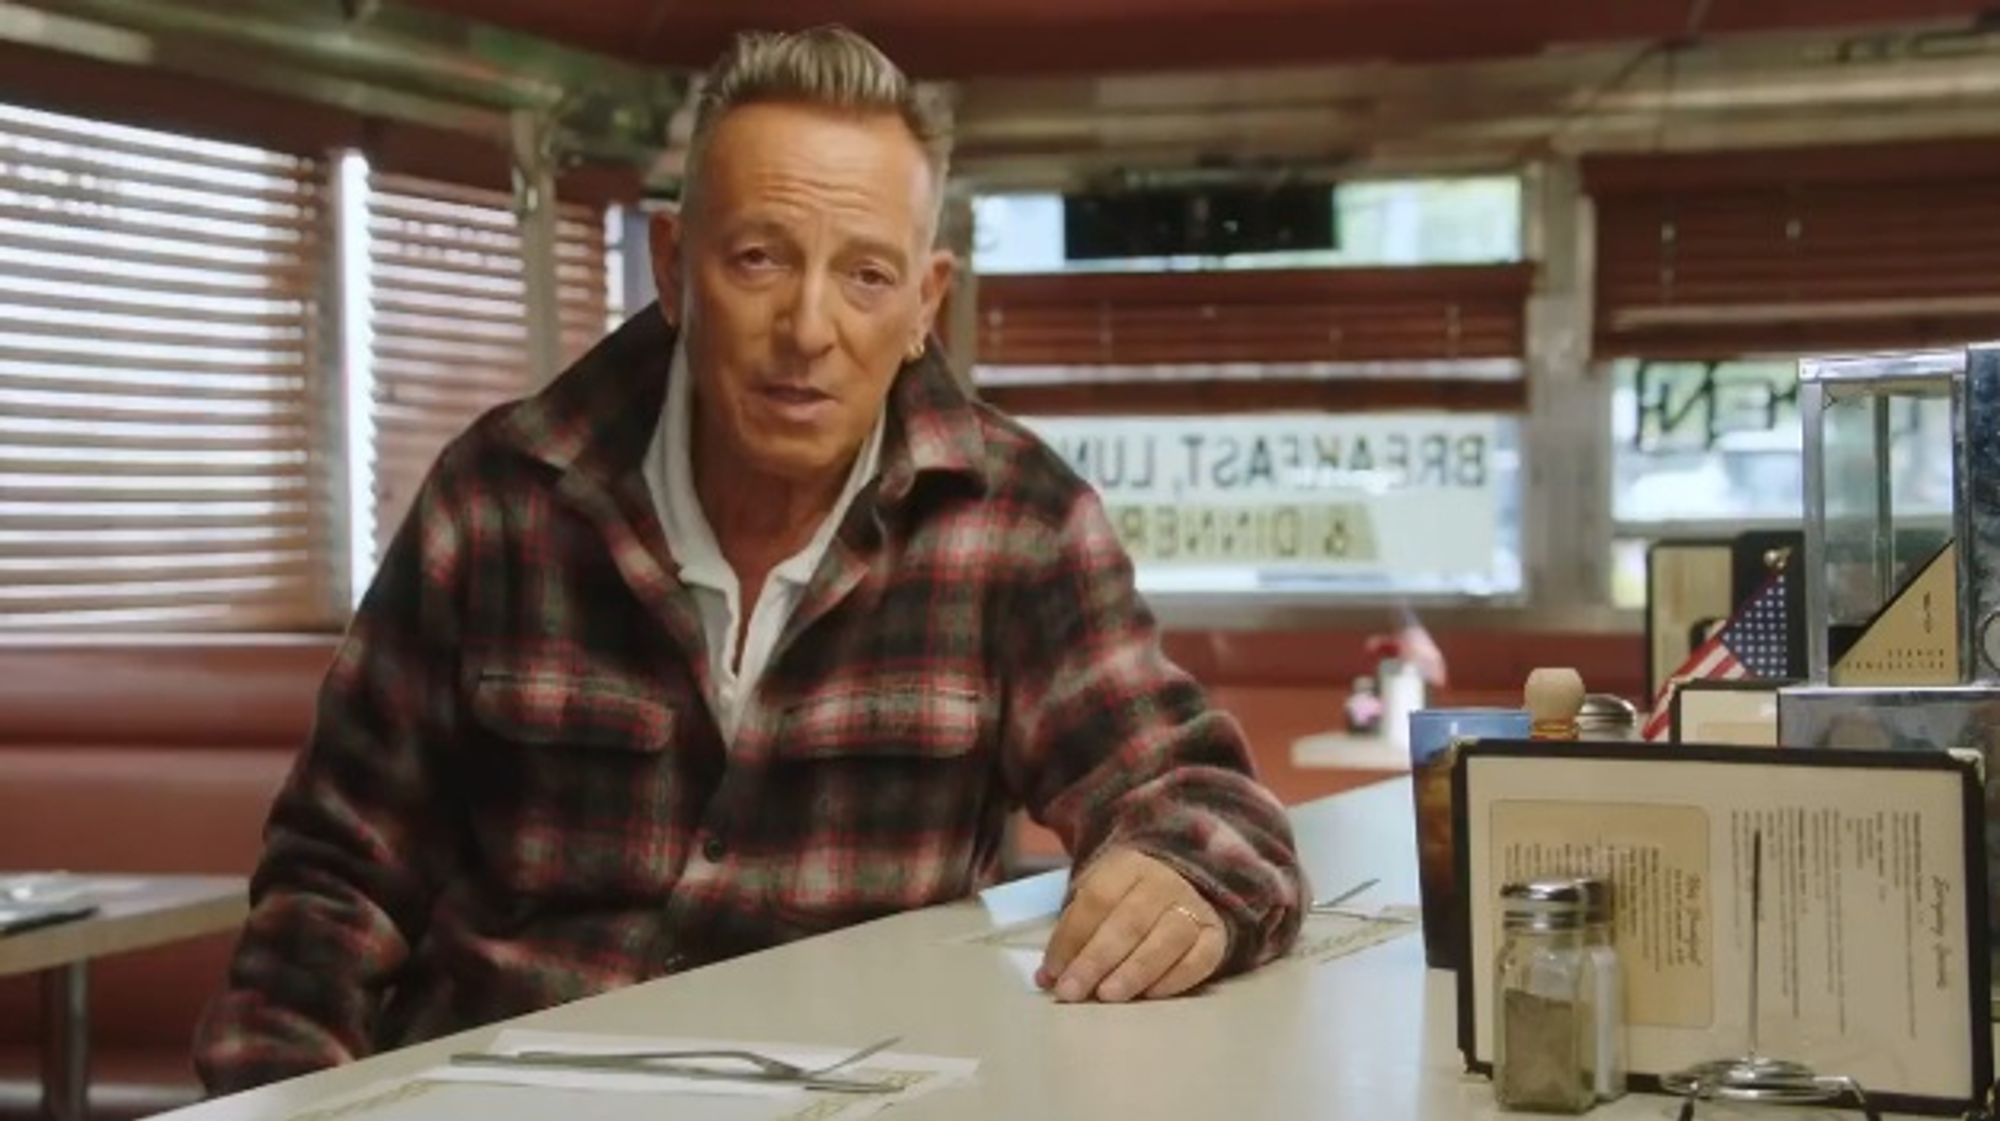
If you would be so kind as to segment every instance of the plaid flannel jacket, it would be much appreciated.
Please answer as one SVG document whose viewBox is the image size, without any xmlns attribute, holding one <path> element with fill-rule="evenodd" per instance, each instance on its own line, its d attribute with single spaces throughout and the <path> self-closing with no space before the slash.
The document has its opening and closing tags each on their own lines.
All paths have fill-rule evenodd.
<svg viewBox="0 0 2000 1121">
<path fill-rule="evenodd" d="M 934 354 L 898 374 L 880 473 L 852 505 L 726 751 L 708 707 L 698 615 L 676 578 L 640 467 L 661 409 L 673 338 L 655 309 L 622 327 L 539 396 L 491 412 L 444 452 L 391 546 L 321 690 L 314 733 L 271 812 L 247 929 L 196 1040 L 196 1062 L 211 1091 L 239 1089 L 898 911 L 958 899 L 994 880 L 1006 815 L 1020 804 L 1059 834 L 1079 866 L 1110 845 L 1137 847 L 1180 871 L 1227 919 L 1232 971 L 1278 956 L 1297 933 L 1305 889 L 1282 808 L 1254 779 L 1242 735 L 1163 654 L 1123 553 L 1095 495 L 1030 434 L 965 395 Z"/>
</svg>

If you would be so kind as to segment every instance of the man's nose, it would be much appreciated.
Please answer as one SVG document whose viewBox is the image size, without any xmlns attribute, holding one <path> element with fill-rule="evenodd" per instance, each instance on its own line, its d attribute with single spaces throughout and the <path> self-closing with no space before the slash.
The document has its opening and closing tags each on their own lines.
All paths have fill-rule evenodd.
<svg viewBox="0 0 2000 1121">
<path fill-rule="evenodd" d="M 791 346 L 801 355 L 812 356 L 822 353 L 833 345 L 835 336 L 832 313 L 826 302 L 832 294 L 832 286 L 823 271 L 807 271 L 793 290 L 791 303 L 786 313 L 784 326 Z"/>
</svg>

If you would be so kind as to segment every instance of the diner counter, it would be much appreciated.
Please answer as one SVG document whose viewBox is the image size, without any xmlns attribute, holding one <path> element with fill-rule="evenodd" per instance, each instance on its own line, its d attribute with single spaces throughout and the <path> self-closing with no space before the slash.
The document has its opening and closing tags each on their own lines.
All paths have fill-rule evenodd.
<svg viewBox="0 0 2000 1121">
<path fill-rule="evenodd" d="M 905 914 L 520 1018 L 510 1025 L 579 1032 L 796 1042 L 849 1047 L 897 1034 L 899 1050 L 978 1060 L 974 1079 L 891 1109 L 895 1121 L 1102 1117 L 1151 1121 L 1324 1121 L 1328 1118 L 1463 1121 L 1500 1117 L 1486 1079 L 1465 1075 L 1455 1043 L 1453 974 L 1424 967 L 1421 937 L 1413 933 L 1332 961 L 1294 958 L 1181 1000 L 1120 1006 L 1057 1004 L 1031 987 L 1032 954 L 975 942 L 977 935 L 1054 912 L 1065 884 L 1057 872 L 992 889 L 977 900 Z M 1416 903 L 1417 881 L 1409 781 L 1397 778 L 1299 807 L 1293 818 L 1317 893 L 1327 896 L 1368 878 L 1380 881 L 1354 904 Z M 177 1121 L 278 1121 L 317 1101 L 436 1065 L 450 1052 L 484 1047 L 496 1029 L 486 1028 L 173 1113 Z M 1605 1120 L 1673 1117 L 1678 1100 L 1630 1094 L 1590 1115 Z M 1703 1106 L 1701 1118 L 1742 1117 L 1741 1111 Z"/>
</svg>

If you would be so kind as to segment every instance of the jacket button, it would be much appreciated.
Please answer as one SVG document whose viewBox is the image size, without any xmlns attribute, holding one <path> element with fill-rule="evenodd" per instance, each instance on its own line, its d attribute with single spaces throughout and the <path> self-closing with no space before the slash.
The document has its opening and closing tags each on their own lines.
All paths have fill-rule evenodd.
<svg viewBox="0 0 2000 1121">
<path fill-rule="evenodd" d="M 711 836 L 702 843 L 702 855 L 710 862 L 720 862 L 726 853 L 726 845 L 720 836 Z"/>
</svg>

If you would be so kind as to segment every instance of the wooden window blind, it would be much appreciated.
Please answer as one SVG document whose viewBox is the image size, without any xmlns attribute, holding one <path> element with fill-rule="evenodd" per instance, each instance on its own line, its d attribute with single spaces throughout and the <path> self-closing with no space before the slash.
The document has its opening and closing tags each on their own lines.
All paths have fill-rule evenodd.
<svg viewBox="0 0 2000 1121">
<path fill-rule="evenodd" d="M 1018 275 L 980 277 L 977 356 L 982 396 L 1010 411 L 1046 413 L 1125 411 L 1205 413 L 1279 408 L 1430 407 L 1519 409 L 1526 404 L 1519 364 L 1525 350 L 1525 305 L 1534 274 L 1531 264 L 1499 265 Z M 1472 379 L 1453 370 L 1480 364 L 1502 366 L 1504 376 Z"/>
<path fill-rule="evenodd" d="M 521 239 L 511 199 L 507 194 L 402 176 L 374 175 L 368 194 L 370 319 L 372 334 L 375 547 L 378 557 L 400 523 L 430 467 L 444 446 L 489 408 L 536 391 L 528 353 Z M 558 219 L 558 279 L 564 359 L 579 356 L 602 337 L 609 314 L 605 235 L 602 211 L 589 206 L 565 203 Z"/>
<path fill-rule="evenodd" d="M 336 515 L 339 464 L 318 424 L 323 409 L 321 280 L 328 242 L 321 162 L 0 104 L 0 630 L 307 629 L 333 625 L 344 610 L 345 543 Z"/>
<path fill-rule="evenodd" d="M 1595 158 L 1584 164 L 1585 183 L 1595 203 L 1597 272 L 1595 350 L 1600 357 L 1707 358 L 1961 343 L 2000 335 L 2000 276 L 1990 264 L 2000 253 L 2000 145 L 1989 141 L 1777 150 L 1748 153 Z"/>
</svg>

